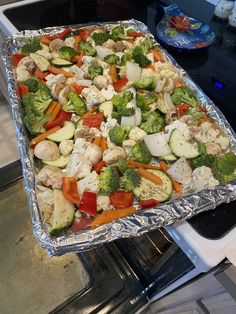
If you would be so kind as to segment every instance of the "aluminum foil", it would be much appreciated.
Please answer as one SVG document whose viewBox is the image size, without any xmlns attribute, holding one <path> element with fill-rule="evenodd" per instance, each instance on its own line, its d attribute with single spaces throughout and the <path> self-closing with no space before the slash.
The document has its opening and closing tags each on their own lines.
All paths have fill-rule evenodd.
<svg viewBox="0 0 236 314">
<path fill-rule="evenodd" d="M 42 246 L 48 250 L 49 255 L 60 255 L 71 252 L 79 252 L 93 248 L 98 245 L 120 238 L 125 238 L 139 236 L 146 232 L 153 230 L 159 227 L 163 227 L 191 217 L 203 211 L 213 209 L 220 204 L 232 201 L 236 199 L 236 180 L 217 186 L 213 189 L 208 189 L 176 199 L 173 199 L 157 207 L 139 211 L 132 215 L 93 229 L 81 231 L 77 234 L 68 234 L 55 238 L 51 237 L 46 231 L 46 227 L 44 223 L 38 206 L 35 189 L 35 177 L 36 173 L 33 158 L 29 148 L 29 140 L 22 120 L 20 99 L 18 97 L 16 91 L 16 83 L 11 62 L 11 54 L 16 51 L 25 43 L 28 38 L 45 34 L 53 34 L 64 30 L 65 27 L 54 27 L 31 31 L 24 31 L 8 37 L 4 45 L 1 53 L 3 61 L 6 67 L 6 71 L 8 78 L 8 86 L 9 98 L 15 125 L 22 165 L 24 181 L 28 198 L 34 234 Z M 231 139 L 231 149 L 236 153 L 236 137 L 234 132 L 222 113 L 176 62 L 154 39 L 145 24 L 133 19 L 126 21 L 122 21 L 115 23 L 98 23 L 95 25 L 109 27 L 122 24 L 127 27 L 131 27 L 144 34 L 155 42 L 155 45 L 162 50 L 167 59 L 171 60 L 182 76 L 187 85 L 195 90 L 199 98 L 206 107 L 211 116 L 225 131 Z M 75 29 L 93 24 L 79 24 L 71 27 Z"/>
</svg>

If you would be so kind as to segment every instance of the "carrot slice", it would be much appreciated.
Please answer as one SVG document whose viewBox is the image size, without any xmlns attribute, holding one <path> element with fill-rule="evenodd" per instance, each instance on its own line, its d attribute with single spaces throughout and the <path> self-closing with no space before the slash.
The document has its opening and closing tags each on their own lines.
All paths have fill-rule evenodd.
<svg viewBox="0 0 236 314">
<path fill-rule="evenodd" d="M 73 45 L 76 52 L 78 49 L 78 45 L 81 40 L 81 36 L 77 35 L 79 36 L 75 36 L 74 38 L 74 42 Z"/>
<path fill-rule="evenodd" d="M 30 148 L 32 148 L 38 143 L 42 141 L 49 135 L 54 133 L 61 128 L 59 127 L 61 126 L 56 126 L 54 127 L 43 133 L 42 133 L 36 137 L 31 140 L 30 144 Z"/>
<path fill-rule="evenodd" d="M 184 86 L 186 85 L 182 82 L 178 80 L 175 82 L 175 87 L 179 87 Z"/>
<path fill-rule="evenodd" d="M 55 119 L 58 115 L 61 109 L 62 105 L 60 103 L 56 103 L 55 101 L 55 104 L 52 110 L 53 111 L 49 113 L 51 113 L 51 117 L 45 125 L 46 130 L 47 129 L 47 125 L 53 121 L 55 120 Z"/>
<path fill-rule="evenodd" d="M 182 190 L 182 184 L 181 184 L 175 180 L 173 179 L 172 178 L 172 183 L 174 190 L 178 193 L 180 193 Z"/>
<path fill-rule="evenodd" d="M 152 53 L 153 53 L 154 61 L 161 61 L 161 62 L 165 61 L 162 54 L 156 49 L 151 49 Z"/>
<path fill-rule="evenodd" d="M 95 140 L 94 138 L 93 143 L 99 146 L 101 145 L 101 139 L 103 138 L 99 137 L 95 137 Z"/>
<path fill-rule="evenodd" d="M 209 119 L 207 117 L 204 117 L 200 118 L 200 123 L 209 122 Z"/>
<path fill-rule="evenodd" d="M 169 168 L 168 164 L 166 162 L 162 161 L 160 161 L 160 165 L 161 169 L 163 172 L 167 172 L 167 171 Z"/>
<path fill-rule="evenodd" d="M 56 102 L 51 102 L 46 112 L 46 114 L 51 114 L 56 106 Z"/>
<path fill-rule="evenodd" d="M 101 140 L 100 146 L 103 152 L 108 148 L 107 141 L 108 140 L 104 137 L 102 137 Z"/>
<path fill-rule="evenodd" d="M 63 74 L 64 76 L 70 78 L 68 77 L 73 77 L 73 74 L 70 72 L 63 70 L 63 69 L 51 66 L 48 66 L 48 71 L 52 73 L 57 75 L 58 74 Z"/>
<path fill-rule="evenodd" d="M 51 40 L 45 36 L 43 36 L 40 40 L 41 43 L 47 45 L 48 46 L 50 44 Z"/>
<path fill-rule="evenodd" d="M 130 160 L 128 160 L 128 166 L 134 168 L 152 169 L 157 170 L 161 170 L 161 167 L 156 165 L 152 165 L 138 162 Z"/>
<path fill-rule="evenodd" d="M 160 177 L 142 168 L 138 168 L 137 171 L 140 175 L 140 176 L 144 177 L 144 178 L 149 180 L 158 185 L 161 185 L 162 183 L 162 181 Z"/>
<path fill-rule="evenodd" d="M 147 68 L 149 68 L 152 69 L 155 73 L 156 71 L 155 65 L 151 63 L 152 64 L 149 64 L 145 67 Z"/>
<path fill-rule="evenodd" d="M 135 207 L 125 207 L 127 208 L 123 208 L 107 211 L 106 211 L 96 217 L 90 225 L 91 227 L 95 227 L 100 225 L 105 224 L 118 219 L 132 214 L 135 213 L 136 209 Z"/>
<path fill-rule="evenodd" d="M 109 72 L 109 73 L 111 76 L 113 83 L 116 83 L 118 80 L 118 78 L 116 69 L 115 65 L 111 65 Z"/>
</svg>

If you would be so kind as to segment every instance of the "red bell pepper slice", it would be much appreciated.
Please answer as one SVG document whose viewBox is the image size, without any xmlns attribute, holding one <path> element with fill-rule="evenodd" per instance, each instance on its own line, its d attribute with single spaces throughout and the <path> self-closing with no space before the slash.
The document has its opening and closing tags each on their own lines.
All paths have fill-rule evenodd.
<svg viewBox="0 0 236 314">
<path fill-rule="evenodd" d="M 132 206 L 134 199 L 133 193 L 129 192 L 121 191 L 115 191 L 110 194 L 109 198 L 112 205 L 117 208 L 123 208 L 127 207 Z"/>
<path fill-rule="evenodd" d="M 82 212 L 90 215 L 91 216 L 96 217 L 97 213 L 97 197 L 96 193 L 85 191 L 83 194 L 82 200 L 81 204 L 79 208 L 80 212 Z"/>
<path fill-rule="evenodd" d="M 76 92 L 79 94 L 81 94 L 82 90 L 87 87 L 85 86 L 80 86 L 76 85 L 75 88 Z"/>
<path fill-rule="evenodd" d="M 100 126 L 104 119 L 104 114 L 103 112 L 99 112 L 99 113 L 92 114 L 94 113 L 88 113 L 83 116 L 83 120 L 82 124 L 88 126 L 90 128 L 94 127 L 95 128 L 100 128 Z"/>
<path fill-rule="evenodd" d="M 70 121 L 71 119 L 72 113 L 66 112 L 62 110 L 61 109 L 58 115 L 55 120 L 47 122 L 44 126 L 46 130 L 48 130 L 56 126 L 61 126 L 63 125 L 65 121 Z"/>
<path fill-rule="evenodd" d="M 207 109 L 204 107 L 200 106 L 198 109 L 199 112 L 202 112 L 207 113 Z"/>
<path fill-rule="evenodd" d="M 89 36 L 89 32 L 84 29 L 80 29 L 78 30 L 79 34 L 80 38 L 81 36 L 81 40 L 86 41 L 87 40 Z"/>
<path fill-rule="evenodd" d="M 34 73 L 35 76 L 39 79 L 43 81 L 45 81 L 45 78 L 48 74 L 48 72 L 43 72 L 45 73 L 42 72 L 37 68 Z"/>
<path fill-rule="evenodd" d="M 70 231 L 74 233 L 84 229 L 91 224 L 91 222 L 95 219 L 93 218 L 81 217 L 80 220 L 75 219 L 73 224 L 70 229 Z"/>
<path fill-rule="evenodd" d="M 21 59 L 24 58 L 24 55 L 16 53 L 17 54 L 13 54 L 12 57 L 12 62 L 14 67 L 16 67 Z"/>
<path fill-rule="evenodd" d="M 154 199 L 150 199 L 148 200 L 139 200 L 139 204 L 142 209 L 148 208 L 156 206 L 160 204 L 160 202 Z"/>
<path fill-rule="evenodd" d="M 137 37 L 144 37 L 144 34 L 140 32 L 128 32 L 128 36 L 136 38 Z"/>
<path fill-rule="evenodd" d="M 129 80 L 125 77 L 123 77 L 120 79 L 115 83 L 113 85 L 115 91 L 118 92 L 122 89 L 122 87 L 126 85 L 128 81 Z"/>
<path fill-rule="evenodd" d="M 184 104 L 177 105 L 176 108 L 178 116 L 178 118 L 180 118 L 185 115 L 187 111 L 188 111 L 190 106 L 188 104 L 182 103 Z"/>
<path fill-rule="evenodd" d="M 28 86 L 24 85 L 25 84 L 20 84 L 17 89 L 17 93 L 20 98 L 23 98 L 29 91 L 29 90 Z"/>
<path fill-rule="evenodd" d="M 49 40 L 60 39 L 64 39 L 66 35 L 69 35 L 67 34 L 71 33 L 72 29 L 70 28 L 66 28 L 63 32 L 53 35 L 46 35 L 45 37 L 49 39 Z"/>
<path fill-rule="evenodd" d="M 99 161 L 95 166 L 94 164 L 93 170 L 97 172 L 99 175 L 100 173 L 104 166 L 105 167 L 106 166 L 106 162 L 103 160 Z"/>
<path fill-rule="evenodd" d="M 79 206 L 81 202 L 80 199 L 79 193 L 77 187 L 77 182 L 75 177 L 62 177 L 62 191 L 64 198 L 70 202 Z"/>
</svg>

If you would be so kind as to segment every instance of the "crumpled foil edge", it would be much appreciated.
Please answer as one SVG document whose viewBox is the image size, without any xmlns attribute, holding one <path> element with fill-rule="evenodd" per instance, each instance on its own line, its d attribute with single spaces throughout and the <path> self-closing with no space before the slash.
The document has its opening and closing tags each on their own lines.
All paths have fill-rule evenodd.
<svg viewBox="0 0 236 314">
<path fill-rule="evenodd" d="M 50 27 L 44 29 L 20 32 L 7 38 L 3 46 L 1 54 L 1 58 L 5 65 L 8 79 L 8 87 L 9 99 L 13 116 L 21 159 L 22 164 L 23 176 L 28 199 L 34 234 L 42 246 L 48 250 L 49 255 L 60 255 L 71 252 L 80 252 L 91 249 L 101 244 L 121 238 L 135 237 L 157 228 L 173 224 L 184 219 L 187 219 L 201 212 L 208 210 L 213 209 L 222 203 L 230 202 L 236 199 L 236 180 L 226 184 L 222 184 L 212 189 L 206 189 L 199 192 L 178 198 L 165 203 L 153 208 L 138 211 L 132 215 L 93 229 L 82 231 L 76 234 L 67 234 L 57 238 L 51 237 L 46 231 L 46 227 L 43 221 L 38 205 L 35 190 L 35 171 L 33 157 L 29 148 L 29 140 L 22 120 L 20 99 L 17 95 L 16 88 L 16 83 L 11 62 L 11 54 L 19 49 L 20 46 L 24 44 L 27 38 L 47 34 L 53 34 L 62 31 L 66 27 Z M 157 43 L 145 24 L 139 21 L 133 19 L 125 21 L 102 23 L 92 23 L 72 25 L 74 29 L 91 25 L 110 27 L 114 25 L 123 25 L 127 27 L 132 27 L 139 31 L 144 33 L 149 38 L 155 41 L 155 45 L 160 48 L 167 58 L 173 63 L 188 86 L 194 89 L 200 99 L 205 104 L 208 111 L 212 118 L 216 120 L 229 136 L 231 140 L 231 148 L 235 153 L 236 147 L 236 138 L 235 133 L 220 110 L 214 104 L 203 92 L 200 87 L 195 84 L 187 74 L 182 67 L 181 68 L 170 54 Z"/>
</svg>

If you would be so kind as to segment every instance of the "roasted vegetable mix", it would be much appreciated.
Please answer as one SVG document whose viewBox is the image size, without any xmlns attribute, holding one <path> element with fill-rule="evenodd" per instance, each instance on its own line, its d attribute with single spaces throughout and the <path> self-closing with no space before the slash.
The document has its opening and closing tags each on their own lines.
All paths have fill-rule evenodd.
<svg viewBox="0 0 236 314">
<path fill-rule="evenodd" d="M 231 150 L 228 136 L 211 118 L 193 90 L 185 84 L 179 72 L 150 39 L 134 29 L 124 27 L 120 25 L 106 29 L 89 27 L 77 30 L 67 29 L 62 33 L 33 38 L 16 53 L 12 57 L 25 126 L 31 137 L 30 147 L 35 158 L 41 167 L 37 174 L 37 196 L 40 209 L 49 233 L 56 236 L 66 232 L 78 232 L 82 227 L 91 228 L 159 204 L 168 200 L 176 194 L 182 194 L 207 188 L 213 188 L 219 184 L 236 178 L 236 156 Z"/>
</svg>

